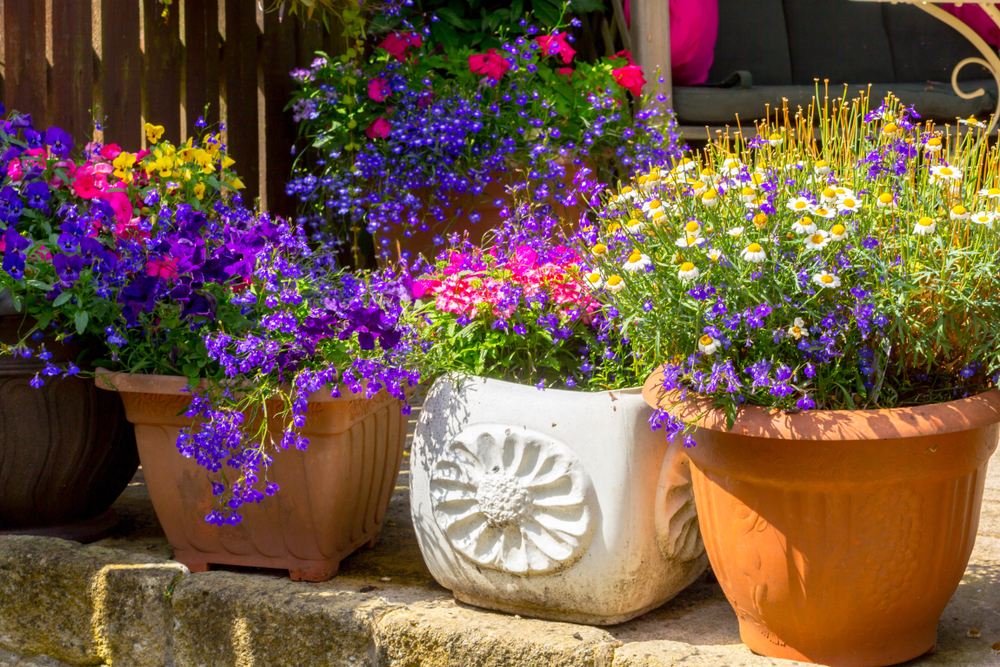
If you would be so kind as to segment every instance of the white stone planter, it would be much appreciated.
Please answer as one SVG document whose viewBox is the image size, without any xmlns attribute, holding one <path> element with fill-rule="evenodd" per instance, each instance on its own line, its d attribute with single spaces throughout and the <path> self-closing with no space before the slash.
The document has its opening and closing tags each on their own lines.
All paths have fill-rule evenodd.
<svg viewBox="0 0 1000 667">
<path fill-rule="evenodd" d="M 477 606 L 541 618 L 602 625 L 622 622 L 663 604 L 695 580 L 708 564 L 697 521 L 688 460 L 679 442 L 671 443 L 648 427 L 649 410 L 638 389 L 593 393 L 552 390 L 475 377 L 461 379 L 442 377 L 429 390 L 414 436 L 411 463 L 411 512 L 421 550 L 433 577 L 459 600 Z"/>
</svg>

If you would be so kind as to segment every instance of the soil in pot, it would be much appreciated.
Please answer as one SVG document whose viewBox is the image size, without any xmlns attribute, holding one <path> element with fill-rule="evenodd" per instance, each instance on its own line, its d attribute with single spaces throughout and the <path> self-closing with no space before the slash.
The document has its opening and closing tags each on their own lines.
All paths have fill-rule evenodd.
<svg viewBox="0 0 1000 667">
<path fill-rule="evenodd" d="M 1000 437 L 1000 393 L 994 390 L 971 398 L 934 405 L 886 410 L 818 411 L 788 414 L 752 407 L 742 409 L 731 431 L 726 428 L 726 416 L 706 401 L 691 400 L 671 409 L 682 418 L 697 419 L 696 446 L 688 450 L 700 523 L 713 571 L 737 614 L 742 640 L 754 651 L 768 656 L 845 667 L 891 665 L 918 657 L 935 648 L 938 620 L 961 580 L 975 542 L 987 465 Z M 662 379 L 657 373 L 646 382 L 644 393 L 650 404 L 660 403 Z"/>
</svg>

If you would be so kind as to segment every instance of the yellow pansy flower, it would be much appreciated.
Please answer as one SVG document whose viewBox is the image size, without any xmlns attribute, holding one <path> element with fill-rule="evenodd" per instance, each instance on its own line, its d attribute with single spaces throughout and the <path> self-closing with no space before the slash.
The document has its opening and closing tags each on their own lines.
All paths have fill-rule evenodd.
<svg viewBox="0 0 1000 667">
<path fill-rule="evenodd" d="M 147 122 L 144 127 L 148 142 L 154 144 L 158 142 L 165 130 L 164 126 L 154 125 Z"/>
<path fill-rule="evenodd" d="M 198 200 L 203 200 L 204 192 L 206 187 L 204 183 L 199 183 L 194 186 L 193 190 L 195 195 Z"/>
</svg>

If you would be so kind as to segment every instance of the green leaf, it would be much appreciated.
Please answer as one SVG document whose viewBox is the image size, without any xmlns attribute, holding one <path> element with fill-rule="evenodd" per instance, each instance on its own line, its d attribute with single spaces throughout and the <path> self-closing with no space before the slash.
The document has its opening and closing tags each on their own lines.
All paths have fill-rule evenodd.
<svg viewBox="0 0 1000 667">
<path fill-rule="evenodd" d="M 575 14 L 597 11 L 606 11 L 608 8 L 603 0 L 572 0 L 569 10 Z"/>
<path fill-rule="evenodd" d="M 58 307 L 63 305 L 69 301 L 72 297 L 72 293 L 68 292 L 62 292 L 52 303 L 52 307 Z"/>
<path fill-rule="evenodd" d="M 85 311 L 81 310 L 76 313 L 75 318 L 76 329 L 77 333 L 82 335 L 85 331 L 88 323 L 89 323 L 89 314 Z"/>
<path fill-rule="evenodd" d="M 34 287 L 41 290 L 48 291 L 53 287 L 49 284 L 38 280 L 30 279 L 26 281 L 29 286 Z"/>
</svg>

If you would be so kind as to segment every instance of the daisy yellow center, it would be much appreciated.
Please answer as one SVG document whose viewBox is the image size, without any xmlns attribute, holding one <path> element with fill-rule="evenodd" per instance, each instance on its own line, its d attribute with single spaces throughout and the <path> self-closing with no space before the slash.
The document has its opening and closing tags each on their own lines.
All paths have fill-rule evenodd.
<svg viewBox="0 0 1000 667">
<path fill-rule="evenodd" d="M 648 177 L 644 175 L 640 175 L 637 179 L 637 184 L 642 185 L 646 184 Z"/>
<path fill-rule="evenodd" d="M 657 199 L 653 199 L 649 204 L 649 208 L 652 209 L 656 209 L 661 207 L 662 205 L 661 201 Z"/>
<path fill-rule="evenodd" d="M 607 228 L 609 233 L 613 233 L 619 229 L 620 228 L 620 224 L 616 222 L 615 223 L 611 223 Z"/>
<path fill-rule="evenodd" d="M 622 278 L 617 275 L 613 275 L 608 278 L 607 284 L 611 286 L 616 286 L 622 282 Z"/>
<path fill-rule="evenodd" d="M 827 198 L 831 198 L 836 196 L 836 192 L 831 188 L 828 188 L 823 191 L 823 196 Z"/>
<path fill-rule="evenodd" d="M 934 224 L 933 219 L 925 216 L 918 220 L 918 225 L 928 227 Z"/>
<path fill-rule="evenodd" d="M 592 252 L 596 255 L 601 255 L 605 253 L 607 249 L 603 244 L 599 243 L 592 247 Z"/>
<path fill-rule="evenodd" d="M 767 221 L 767 215 L 763 213 L 759 213 L 754 216 L 752 222 L 757 226 L 763 226 Z"/>
<path fill-rule="evenodd" d="M 843 205 L 847 207 L 851 207 L 852 208 L 856 206 L 856 202 L 852 199 L 846 199 L 843 201 Z"/>
<path fill-rule="evenodd" d="M 943 141 L 939 138 L 935 137 L 936 138 L 932 138 L 926 143 L 930 146 L 941 146 Z"/>
<path fill-rule="evenodd" d="M 827 209 L 823 208 L 818 208 L 817 210 L 816 208 L 816 213 L 822 216 L 826 215 L 828 213 Z"/>
<path fill-rule="evenodd" d="M 892 203 L 893 199 L 893 195 L 890 193 L 882 193 L 879 197 L 879 202 L 884 204 L 888 204 Z"/>
<path fill-rule="evenodd" d="M 692 246 L 696 244 L 697 242 L 697 237 L 691 236 L 687 236 L 685 240 L 686 245 L 688 246 Z"/>
<path fill-rule="evenodd" d="M 709 254 L 709 257 L 711 261 L 716 261 L 718 260 L 720 256 L 718 252 L 713 252 Z"/>
<path fill-rule="evenodd" d="M 708 345 L 712 344 L 714 339 L 711 336 L 707 335 L 703 335 L 700 339 L 700 343 L 704 346 L 708 346 Z"/>
<path fill-rule="evenodd" d="M 815 166 L 818 168 L 823 168 L 827 167 L 827 162 L 822 160 L 818 161 L 817 161 Z"/>
<path fill-rule="evenodd" d="M 600 282 L 600 275 L 596 273 L 592 273 L 588 275 L 588 279 L 590 283 L 595 284 L 599 282 Z"/>
<path fill-rule="evenodd" d="M 696 221 L 689 221 L 685 226 L 685 230 L 690 233 L 693 233 L 699 230 L 700 224 Z"/>
<path fill-rule="evenodd" d="M 658 209 L 652 212 L 652 214 L 654 219 L 665 217 L 666 213 L 663 209 Z"/>
<path fill-rule="evenodd" d="M 803 226 L 807 227 L 813 224 L 813 223 L 812 219 L 808 217 L 804 217 L 801 221 L 800 224 Z"/>
<path fill-rule="evenodd" d="M 752 188 L 748 187 L 744 187 L 742 190 L 742 195 L 747 196 L 751 196 L 754 194 L 754 190 Z"/>
<path fill-rule="evenodd" d="M 683 272 L 689 272 L 695 269 L 695 265 L 691 262 L 684 262 L 679 269 Z"/>
<path fill-rule="evenodd" d="M 822 282 L 826 284 L 830 284 L 834 282 L 834 277 L 828 274 L 824 274 L 820 278 Z"/>
<path fill-rule="evenodd" d="M 847 229 L 842 225 L 838 224 L 834 225 L 831 231 L 834 235 L 843 235 Z"/>
<path fill-rule="evenodd" d="M 951 175 L 953 174 L 953 170 L 948 167 L 942 167 L 939 172 L 943 175 Z"/>
<path fill-rule="evenodd" d="M 818 234 L 811 236 L 811 241 L 815 244 L 819 244 L 823 242 L 824 238 L 822 235 Z"/>
<path fill-rule="evenodd" d="M 703 194 L 703 199 L 708 200 L 713 200 L 717 198 L 718 192 L 714 189 L 710 189 Z"/>
<path fill-rule="evenodd" d="M 622 194 L 628 194 L 634 191 L 632 188 L 628 186 L 627 186 L 622 189 Z"/>
<path fill-rule="evenodd" d="M 641 224 L 641 223 L 642 222 L 637 219 L 633 218 L 627 222 L 628 227 L 634 227 Z"/>
<path fill-rule="evenodd" d="M 990 188 L 988 191 L 988 195 L 993 196 L 995 196 L 1000 195 L 1000 188 Z"/>
<path fill-rule="evenodd" d="M 890 134 L 897 132 L 897 126 L 892 123 L 886 124 L 883 129 L 883 132 Z"/>
<path fill-rule="evenodd" d="M 795 203 L 795 208 L 799 210 L 801 210 L 807 208 L 808 206 L 807 202 L 801 201 L 799 201 Z"/>
<path fill-rule="evenodd" d="M 770 135 L 769 139 L 773 141 L 778 140 L 782 138 L 780 134 L 775 133 L 771 135 Z"/>
<path fill-rule="evenodd" d="M 629 263 L 635 263 L 641 260 L 643 255 L 638 251 L 633 251 L 630 255 L 628 259 Z"/>
<path fill-rule="evenodd" d="M 954 207 L 952 211 L 955 215 L 964 215 L 967 211 L 964 206 L 959 205 L 959 206 Z"/>
<path fill-rule="evenodd" d="M 747 251 L 751 253 L 758 253 L 762 251 L 762 247 L 757 243 L 752 243 L 747 247 Z"/>
</svg>

